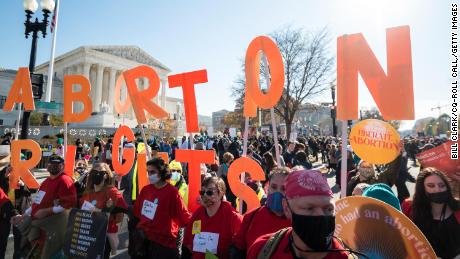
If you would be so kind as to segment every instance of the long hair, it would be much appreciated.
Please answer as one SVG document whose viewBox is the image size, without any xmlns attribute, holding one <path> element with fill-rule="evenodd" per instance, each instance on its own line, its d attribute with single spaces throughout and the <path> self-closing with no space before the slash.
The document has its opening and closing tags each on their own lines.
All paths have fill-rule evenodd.
<svg viewBox="0 0 460 259">
<path fill-rule="evenodd" d="M 422 170 L 417 177 L 414 196 L 413 200 L 412 211 L 412 216 L 415 224 L 421 228 L 425 228 L 428 227 L 433 218 L 431 210 L 431 203 L 426 193 L 424 183 L 426 178 L 432 175 L 436 175 L 442 179 L 446 186 L 448 193 L 450 194 L 447 202 L 447 206 L 454 211 L 460 210 L 459 202 L 455 200 L 452 194 L 452 190 L 448 180 L 444 173 L 433 167 L 429 167 Z"/>
<path fill-rule="evenodd" d="M 93 167 L 93 168 L 100 167 L 106 172 L 107 177 L 104 181 L 103 189 L 109 188 L 114 186 L 114 179 L 113 174 L 108 164 L 101 162 L 97 162 Z M 87 183 L 86 187 L 85 192 L 92 192 L 94 191 L 92 179 L 92 174 L 94 173 L 93 169 L 88 173 Z"/>
</svg>

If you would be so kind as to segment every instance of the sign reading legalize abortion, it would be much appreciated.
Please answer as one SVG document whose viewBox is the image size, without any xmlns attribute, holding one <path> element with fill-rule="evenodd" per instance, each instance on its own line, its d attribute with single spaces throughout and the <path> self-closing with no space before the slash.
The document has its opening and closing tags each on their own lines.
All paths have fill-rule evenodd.
<svg viewBox="0 0 460 259">
<path fill-rule="evenodd" d="M 342 120 L 356 119 L 357 115 L 357 78 L 360 73 L 385 119 L 414 119 L 413 107 L 412 70 L 409 26 L 404 26 L 387 29 L 387 74 L 385 74 L 361 33 L 342 36 L 337 39 L 337 60 L 338 118 Z M 245 63 L 246 84 L 243 113 L 245 117 L 254 117 L 258 108 L 269 109 L 275 106 L 280 100 L 284 87 L 284 66 L 281 53 L 274 41 L 265 36 L 260 36 L 251 41 L 246 52 Z M 154 68 L 147 66 L 139 66 L 124 72 L 113 87 L 115 110 L 122 115 L 132 108 L 139 124 L 144 124 L 150 116 L 159 119 L 167 117 L 168 113 L 153 101 L 159 90 L 160 80 Z M 63 91 L 64 123 L 78 123 L 86 120 L 92 114 L 91 86 L 89 80 L 82 75 L 65 75 Z M 10 186 L 17 186 L 20 177 L 29 188 L 37 188 L 38 184 L 30 171 L 41 160 L 41 151 L 37 143 L 32 140 L 17 140 L 12 142 L 12 177 L 10 177 Z M 169 88 L 181 87 L 183 93 L 187 133 L 199 132 L 195 90 L 195 86 L 208 82 L 207 71 L 205 69 L 167 76 Z M 257 194 L 250 188 L 238 180 L 242 173 L 247 173 L 254 180 L 266 180 L 261 167 L 248 158 L 243 157 L 236 160 L 229 169 L 229 184 L 233 193 L 248 204 L 248 212 L 259 204 Z M 197 200 L 201 186 L 200 175 L 200 163 L 214 163 L 214 150 L 176 150 L 176 161 L 189 163 L 189 201 Z M 29 71 L 24 67 L 19 69 L 3 108 L 3 112 L 11 112 L 16 103 L 22 103 L 25 110 L 30 111 L 35 110 Z M 119 146 L 124 138 L 131 142 L 135 139 L 132 130 L 126 126 L 120 126 L 113 137 L 112 164 L 117 174 L 126 175 L 135 163 L 135 153 L 133 149 L 125 149 L 121 160 L 119 156 Z M 269 84 L 268 91 L 261 91 L 259 83 L 260 71 L 260 61 L 263 53 L 267 61 Z M 146 183 L 147 175 L 145 168 L 146 154 L 138 154 L 140 186 Z M 120 90 L 124 79 L 129 94 L 125 100 L 120 100 Z M 20 160 L 21 150 L 30 150 L 32 155 L 28 160 Z M 139 88 L 137 82 L 140 77 L 148 80 L 148 86 Z M 66 164 L 72 163 L 75 154 L 66 151 Z M 83 109 L 76 113 L 73 108 L 75 102 L 83 103 Z M 188 202 L 189 209 L 193 211 L 200 205 L 194 202 Z M 72 174 L 71 167 L 65 173 Z"/>
<path fill-rule="evenodd" d="M 400 151 L 399 142 L 400 144 L 400 137 L 397 131 L 388 123 L 374 119 L 368 119 L 355 124 L 350 133 L 349 139 L 354 152 L 362 159 L 365 161 L 376 164 L 385 164 L 391 162 L 399 155 Z"/>
<path fill-rule="evenodd" d="M 430 244 L 423 234 L 412 221 L 403 214 L 391 206 L 379 200 L 367 197 L 357 196 L 351 196 L 336 201 L 336 222 L 335 235 L 344 241 L 351 249 L 366 254 L 368 258 L 420 258 L 422 259 L 437 258 Z"/>
</svg>

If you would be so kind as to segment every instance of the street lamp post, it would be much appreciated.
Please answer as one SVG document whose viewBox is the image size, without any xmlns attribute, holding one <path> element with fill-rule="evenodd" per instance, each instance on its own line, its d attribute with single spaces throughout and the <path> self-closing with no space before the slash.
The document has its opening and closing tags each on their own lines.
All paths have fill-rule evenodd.
<svg viewBox="0 0 460 259">
<path fill-rule="evenodd" d="M 331 89 L 332 103 L 331 114 L 332 122 L 333 136 L 336 137 L 337 137 L 337 133 L 336 118 L 336 114 L 335 97 L 335 85 L 333 84 L 331 84 Z"/>
<path fill-rule="evenodd" d="M 36 0 L 23 0 L 23 6 L 26 14 L 25 29 L 25 35 L 26 39 L 30 37 L 30 33 L 32 33 L 32 43 L 29 64 L 29 72 L 32 73 L 34 72 L 36 57 L 37 45 L 38 33 L 41 32 L 44 39 L 47 33 L 46 33 L 48 22 L 49 15 L 54 8 L 55 3 L 54 0 L 42 0 L 40 4 L 43 12 L 43 19 L 40 23 L 36 17 L 34 22 L 31 21 L 32 16 L 38 8 L 38 4 Z M 21 139 L 26 139 L 28 135 L 29 121 L 30 116 L 31 112 L 26 110 L 23 115 L 22 121 L 21 134 Z"/>
</svg>

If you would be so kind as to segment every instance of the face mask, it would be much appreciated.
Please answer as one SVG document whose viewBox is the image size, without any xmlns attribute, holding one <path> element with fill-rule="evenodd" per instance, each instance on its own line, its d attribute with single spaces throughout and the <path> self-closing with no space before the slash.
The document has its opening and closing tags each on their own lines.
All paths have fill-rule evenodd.
<svg viewBox="0 0 460 259">
<path fill-rule="evenodd" d="M 432 193 L 427 193 L 427 196 L 431 202 L 441 204 L 446 203 L 449 199 L 450 195 L 449 191 L 445 190 L 447 191 Z"/>
<path fill-rule="evenodd" d="M 152 174 L 154 175 L 149 175 L 149 181 L 151 184 L 155 184 L 159 182 L 160 180 L 159 176 L 157 175 L 159 174 Z"/>
<path fill-rule="evenodd" d="M 83 174 L 86 170 L 86 168 L 82 167 L 77 167 L 76 170 L 76 172 L 80 173 L 78 174 Z"/>
<path fill-rule="evenodd" d="M 308 216 L 296 214 L 291 210 L 292 218 L 292 226 L 294 231 L 301 239 L 306 245 L 315 251 L 326 251 L 329 249 L 332 242 L 333 235 L 335 228 L 335 216 L 331 215 L 327 216 Z"/>
<path fill-rule="evenodd" d="M 60 173 L 61 171 L 60 167 L 58 166 L 53 165 L 48 167 L 48 172 L 52 175 L 56 175 Z"/>
<path fill-rule="evenodd" d="M 283 194 L 279 192 L 275 192 L 268 195 L 267 198 L 266 204 L 268 208 L 274 212 L 278 213 L 282 213 L 283 211 L 282 203 L 283 195 Z"/>
<path fill-rule="evenodd" d="M 365 178 L 366 179 L 370 179 L 374 177 L 374 169 L 372 168 L 360 168 L 359 170 L 359 174 Z"/>
<path fill-rule="evenodd" d="M 92 181 L 94 185 L 98 185 L 102 183 L 104 176 L 104 174 L 100 174 L 98 173 L 96 174 L 92 174 Z"/>
<path fill-rule="evenodd" d="M 171 181 L 176 182 L 178 182 L 180 180 L 181 174 L 177 172 L 172 172 L 171 177 Z"/>
</svg>

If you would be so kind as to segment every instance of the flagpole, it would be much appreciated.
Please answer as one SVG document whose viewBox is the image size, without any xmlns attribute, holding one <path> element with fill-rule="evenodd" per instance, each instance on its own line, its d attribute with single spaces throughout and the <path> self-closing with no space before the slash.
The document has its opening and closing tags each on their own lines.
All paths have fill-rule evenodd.
<svg viewBox="0 0 460 259">
<path fill-rule="evenodd" d="M 51 100 L 51 93 L 54 69 L 55 49 L 56 41 L 58 26 L 59 2 L 61 1 L 57 0 L 56 3 L 55 14 L 54 12 L 55 20 L 54 29 L 51 49 L 51 53 L 49 65 L 48 76 L 46 91 L 45 103 L 46 102 L 50 102 Z"/>
</svg>

